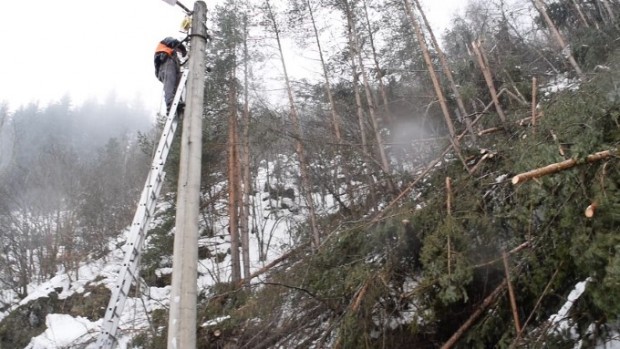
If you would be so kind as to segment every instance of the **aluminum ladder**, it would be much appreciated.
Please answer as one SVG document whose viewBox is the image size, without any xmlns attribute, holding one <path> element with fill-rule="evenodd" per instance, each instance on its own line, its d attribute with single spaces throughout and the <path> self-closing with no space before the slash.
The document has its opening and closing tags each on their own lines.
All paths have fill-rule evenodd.
<svg viewBox="0 0 620 349">
<path fill-rule="evenodd" d="M 172 144 L 179 120 L 176 116 L 177 109 L 184 91 L 189 71 L 184 69 L 170 110 L 167 115 L 166 122 L 155 153 L 130 229 L 128 239 L 124 247 L 124 258 L 103 320 L 101 332 L 98 339 L 96 349 L 112 349 L 117 342 L 116 333 L 128 294 L 132 282 L 138 278 L 138 267 L 148 229 L 153 217 L 156 204 L 165 176 L 164 168 L 169 151 Z"/>
</svg>

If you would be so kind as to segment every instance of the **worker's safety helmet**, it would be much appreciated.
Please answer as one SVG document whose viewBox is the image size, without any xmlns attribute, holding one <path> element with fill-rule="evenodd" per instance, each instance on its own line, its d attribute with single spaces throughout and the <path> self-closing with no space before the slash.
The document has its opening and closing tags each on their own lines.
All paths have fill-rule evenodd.
<svg viewBox="0 0 620 349">
<path fill-rule="evenodd" d="M 183 55 L 181 56 L 186 56 L 187 52 L 187 50 L 183 44 L 182 41 L 176 39 L 172 37 L 165 37 L 160 43 L 165 45 L 170 48 L 179 52 Z"/>
</svg>

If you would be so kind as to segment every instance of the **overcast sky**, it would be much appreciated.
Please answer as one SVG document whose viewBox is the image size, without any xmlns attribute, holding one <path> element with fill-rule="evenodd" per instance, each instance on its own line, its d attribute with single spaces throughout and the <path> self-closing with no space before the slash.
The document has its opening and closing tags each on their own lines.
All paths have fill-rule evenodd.
<svg viewBox="0 0 620 349">
<path fill-rule="evenodd" d="M 3 35 L 5 48 L 0 63 L 0 101 L 8 102 L 12 110 L 33 100 L 45 104 L 58 99 L 67 94 L 78 104 L 89 98 L 103 99 L 113 91 L 124 100 L 131 101 L 139 99 L 150 109 L 158 109 L 161 96 L 161 85 L 153 74 L 153 51 L 158 41 L 167 36 L 181 37 L 179 30 L 184 14 L 179 7 L 169 5 L 160 0 L 0 0 L 0 31 Z M 462 7 L 463 0 L 421 0 L 435 29 L 445 28 L 456 9 Z M 181 2 L 191 8 L 194 1 L 186 0 Z M 208 8 L 218 1 L 206 1 Z"/>
</svg>

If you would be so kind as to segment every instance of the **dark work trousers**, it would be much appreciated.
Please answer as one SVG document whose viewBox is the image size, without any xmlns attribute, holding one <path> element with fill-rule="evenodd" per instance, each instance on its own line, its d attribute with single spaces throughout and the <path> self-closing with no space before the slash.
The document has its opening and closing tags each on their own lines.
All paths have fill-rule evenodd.
<svg viewBox="0 0 620 349">
<path fill-rule="evenodd" d="M 180 76 L 180 70 L 178 62 L 173 58 L 168 57 L 162 64 L 159 70 L 158 79 L 163 83 L 164 95 L 166 106 L 168 111 L 169 111 L 174 99 L 175 93 L 179 82 Z"/>
</svg>

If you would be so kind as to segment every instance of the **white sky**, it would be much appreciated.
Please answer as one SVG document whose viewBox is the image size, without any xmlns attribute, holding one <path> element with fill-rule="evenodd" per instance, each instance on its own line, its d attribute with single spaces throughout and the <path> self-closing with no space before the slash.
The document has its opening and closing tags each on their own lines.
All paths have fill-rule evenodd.
<svg viewBox="0 0 620 349">
<path fill-rule="evenodd" d="M 167 36 L 182 37 L 179 28 L 184 15 L 179 7 L 169 5 L 161 0 L 87 0 L 1 0 L 0 5 L 0 31 L 4 38 L 4 52 L 0 61 L 0 101 L 8 102 L 12 110 L 32 101 L 38 101 L 43 104 L 56 100 L 67 94 L 78 104 L 89 98 L 103 99 L 113 91 L 124 100 L 132 101 L 138 98 L 149 108 L 157 109 L 160 103 L 161 85 L 154 76 L 153 61 L 153 51 L 158 41 Z M 445 28 L 457 7 L 462 7 L 463 0 L 421 0 L 434 27 Z M 183 0 L 183 4 L 192 9 L 194 0 Z M 208 8 L 216 1 L 206 1 Z"/>
<path fill-rule="evenodd" d="M 184 14 L 180 8 L 171 6 L 160 0 L 107 0 L 103 1 L 65 0 L 0 1 L 0 31 L 5 39 L 5 49 L 0 62 L 0 100 L 8 101 L 12 109 L 22 104 L 38 100 L 44 103 L 58 99 L 67 93 L 78 103 L 93 96 L 101 100 L 113 90 L 124 99 L 132 100 L 139 96 L 147 103 L 158 104 L 160 85 L 153 73 L 153 52 L 157 42 L 166 36 L 180 36 L 179 29 Z"/>
</svg>

